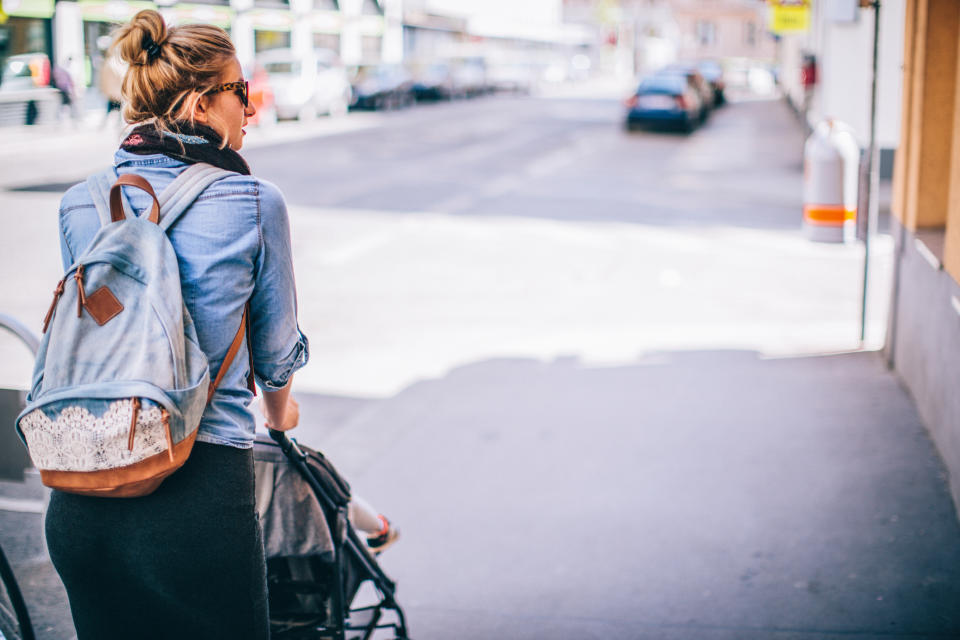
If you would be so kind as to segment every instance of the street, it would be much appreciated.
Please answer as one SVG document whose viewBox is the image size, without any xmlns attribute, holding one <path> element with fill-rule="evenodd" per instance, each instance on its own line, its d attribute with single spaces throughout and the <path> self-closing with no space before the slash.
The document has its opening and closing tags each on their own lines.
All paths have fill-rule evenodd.
<svg viewBox="0 0 960 640">
<path fill-rule="evenodd" d="M 311 361 L 295 379 L 303 423 L 292 435 L 327 454 L 363 496 L 400 526 L 403 538 L 381 558 L 394 579 L 414 638 L 852 638 L 957 637 L 960 633 L 960 529 L 944 479 L 946 473 L 907 394 L 876 352 L 884 343 L 893 244 L 886 234 L 876 241 L 866 344 L 859 345 L 862 247 L 811 243 L 801 234 L 802 129 L 783 101 L 742 95 L 692 135 L 624 131 L 618 97 L 601 93 L 583 96 L 488 98 L 251 131 L 244 154 L 256 175 L 275 182 L 288 198 L 302 329 L 310 339 Z M 6 225 L 0 241 L 4 310 L 37 328 L 60 270 L 56 232 L 58 190 L 109 161 L 111 139 L 79 131 L 57 144 L 31 145 L 23 134 L 0 152 L 0 205 Z M 41 639 L 70 638 L 68 610 L 42 552 L 40 510 L 36 493 L 1 482 L 0 542 L 22 573 Z M 0 387 L 24 387 L 31 367 L 25 349 L 3 336 L 0 346 Z"/>
</svg>

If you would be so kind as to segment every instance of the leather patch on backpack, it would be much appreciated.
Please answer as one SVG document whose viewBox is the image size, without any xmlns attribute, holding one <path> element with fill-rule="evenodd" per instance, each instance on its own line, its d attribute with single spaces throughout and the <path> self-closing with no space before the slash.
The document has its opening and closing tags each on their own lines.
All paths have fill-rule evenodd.
<svg viewBox="0 0 960 640">
<path fill-rule="evenodd" d="M 86 300 L 84 307 L 94 320 L 101 326 L 105 324 L 124 309 L 123 305 L 119 302 L 107 286 L 102 286 L 91 294 L 86 296 Z"/>
</svg>

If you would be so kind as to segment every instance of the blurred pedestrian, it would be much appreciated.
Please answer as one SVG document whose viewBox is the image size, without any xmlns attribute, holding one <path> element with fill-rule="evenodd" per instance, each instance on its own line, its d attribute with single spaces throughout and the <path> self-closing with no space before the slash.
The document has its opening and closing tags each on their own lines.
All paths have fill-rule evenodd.
<svg viewBox="0 0 960 640">
<path fill-rule="evenodd" d="M 127 70 L 127 65 L 115 51 L 108 51 L 102 64 L 99 76 L 98 86 L 106 101 L 104 118 L 101 124 L 101 128 L 105 127 L 109 121 L 111 112 L 116 111 L 122 125 L 122 116 L 121 112 L 122 100 L 122 83 Z"/>
<path fill-rule="evenodd" d="M 246 119 L 254 114 L 234 47 L 223 29 L 208 25 L 167 26 L 158 12 L 144 9 L 118 31 L 113 49 L 130 65 L 123 82 L 123 118 L 136 126 L 113 157 L 116 173 L 143 177 L 158 194 L 189 166 L 202 161 L 233 173 L 213 183 L 168 230 L 178 260 L 183 300 L 212 371 L 223 376 L 206 407 L 190 457 L 150 495 L 131 498 L 104 498 L 52 491 L 45 524 L 50 557 L 65 586 L 79 640 L 149 639 L 266 640 L 269 636 L 265 563 L 261 530 L 256 516 L 252 449 L 256 422 L 248 406 L 254 396 L 247 377 L 255 370 L 269 428 L 290 430 L 299 422 L 299 408 L 290 395 L 293 373 L 308 361 L 308 344 L 298 327 L 288 219 L 283 197 L 274 185 L 254 177 L 238 151 L 242 146 Z M 69 190 L 61 202 L 60 225 L 63 264 L 69 265 L 91 245 L 101 225 L 91 194 L 84 183 Z M 218 372 L 245 316 L 250 323 L 233 364 Z M 145 191 L 129 189 L 130 207 L 146 211 L 153 201 Z M 128 256 L 134 270 L 138 257 Z"/>
<path fill-rule="evenodd" d="M 75 123 L 79 120 L 79 111 L 77 103 L 77 96 L 73 79 L 67 68 L 59 63 L 55 63 L 52 68 L 51 73 L 52 84 L 61 93 L 61 107 L 58 111 L 58 120 L 63 117 L 63 112 L 67 111 L 67 117 L 71 118 Z M 70 66 L 72 62 L 72 56 L 66 59 L 66 66 Z"/>
</svg>

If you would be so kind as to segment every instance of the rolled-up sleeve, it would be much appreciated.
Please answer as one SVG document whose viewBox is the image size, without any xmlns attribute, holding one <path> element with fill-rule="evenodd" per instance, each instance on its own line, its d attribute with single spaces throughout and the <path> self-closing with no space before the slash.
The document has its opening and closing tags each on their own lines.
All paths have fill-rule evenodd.
<svg viewBox="0 0 960 640">
<path fill-rule="evenodd" d="M 251 325 L 255 376 L 259 385 L 265 389 L 280 389 L 287 385 L 292 374 L 307 363 L 309 356 L 308 340 L 300 330 L 297 321 L 297 304 L 292 259 L 289 222 L 285 204 L 279 189 L 270 183 L 261 180 L 259 188 L 259 212 L 260 246 L 255 265 L 255 280 L 251 303 Z"/>
</svg>

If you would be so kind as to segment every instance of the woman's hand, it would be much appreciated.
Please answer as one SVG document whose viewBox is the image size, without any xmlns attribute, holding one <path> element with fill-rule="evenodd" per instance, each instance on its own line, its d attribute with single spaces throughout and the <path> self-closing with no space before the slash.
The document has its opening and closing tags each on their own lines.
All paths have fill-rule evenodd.
<svg viewBox="0 0 960 640">
<path fill-rule="evenodd" d="M 284 413 L 282 418 L 275 423 L 268 418 L 266 426 L 271 429 L 279 431 L 288 431 L 298 426 L 299 420 L 299 406 L 296 400 L 292 396 L 288 396 L 287 402 Z M 280 425 L 275 427 L 275 424 Z"/>
<path fill-rule="evenodd" d="M 263 392 L 261 403 L 261 410 L 266 420 L 267 428 L 278 431 L 287 431 L 297 426 L 299 422 L 299 406 L 290 393 L 292 380 L 283 388 L 278 390 L 270 391 L 260 388 Z"/>
</svg>

